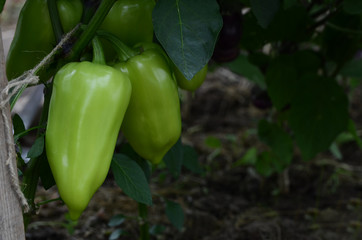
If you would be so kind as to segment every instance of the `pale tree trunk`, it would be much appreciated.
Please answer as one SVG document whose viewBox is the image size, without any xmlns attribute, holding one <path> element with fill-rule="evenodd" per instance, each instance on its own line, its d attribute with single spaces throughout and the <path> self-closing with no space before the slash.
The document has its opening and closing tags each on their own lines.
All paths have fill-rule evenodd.
<svg viewBox="0 0 362 240">
<path fill-rule="evenodd" d="M 23 219 L 21 205 L 19 199 L 12 188 L 8 167 L 6 164 L 6 161 L 8 157 L 8 150 L 9 148 L 6 142 L 5 135 L 5 128 L 3 118 L 0 113 L 0 240 L 20 240 L 25 239 Z M 5 72 L 5 62 L 3 44 L 1 30 L 1 25 L 0 28 L 0 92 L 7 83 Z M 0 111 L 6 111 L 7 121 L 11 122 L 10 107 L 8 104 L 7 108 Z M 10 150 L 15 151 L 14 147 L 12 145 Z"/>
</svg>

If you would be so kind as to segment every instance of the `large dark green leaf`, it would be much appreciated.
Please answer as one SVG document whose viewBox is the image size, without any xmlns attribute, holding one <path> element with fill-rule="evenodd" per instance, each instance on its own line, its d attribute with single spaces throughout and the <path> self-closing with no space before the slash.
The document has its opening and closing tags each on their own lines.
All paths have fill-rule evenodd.
<svg viewBox="0 0 362 240">
<path fill-rule="evenodd" d="M 332 79 L 320 77 L 316 75 L 306 75 L 298 82 L 297 87 L 298 91 L 296 91 L 291 103 L 291 108 L 289 116 L 289 122 L 291 127 L 294 132 L 296 141 L 302 153 L 303 158 L 306 160 L 310 159 L 315 156 L 318 152 L 325 150 L 330 146 L 339 133 L 346 130 L 348 122 L 348 101 L 346 95 L 338 84 Z"/>
<path fill-rule="evenodd" d="M 254 14 L 258 20 L 259 24 L 264 28 L 267 28 L 273 19 L 275 15 L 278 11 L 280 6 L 280 0 L 250 0 L 252 10 Z"/>
<path fill-rule="evenodd" d="M 297 89 L 296 85 L 299 78 L 306 74 L 316 74 L 320 68 L 321 62 L 317 55 L 311 51 L 303 50 L 301 51 L 297 51 L 296 53 L 287 55 L 282 55 L 274 59 L 270 64 L 267 70 L 266 75 L 266 80 L 268 88 L 268 93 L 271 98 L 274 105 L 277 109 L 281 109 L 289 104 L 294 94 Z"/>
<path fill-rule="evenodd" d="M 188 79 L 190 79 L 207 64 L 212 55 L 218 35 L 222 27 L 222 18 L 216 0 L 158 0 L 153 12 L 153 20 L 155 35 L 166 51 L 169 56 L 178 68 L 184 75 Z"/>
<path fill-rule="evenodd" d="M 130 197 L 136 201 L 147 205 L 151 205 L 152 201 L 151 192 L 147 180 L 143 171 L 139 165 L 134 161 L 127 156 L 122 154 L 115 154 L 112 160 L 111 167 L 116 182 L 119 187 Z"/>
</svg>

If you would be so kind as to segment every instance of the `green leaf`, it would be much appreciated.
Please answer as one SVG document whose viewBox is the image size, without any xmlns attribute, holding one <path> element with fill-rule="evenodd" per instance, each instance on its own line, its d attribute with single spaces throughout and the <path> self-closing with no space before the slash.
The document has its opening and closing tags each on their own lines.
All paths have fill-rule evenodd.
<svg viewBox="0 0 362 240">
<path fill-rule="evenodd" d="M 211 136 L 210 136 L 206 138 L 204 143 L 206 143 L 204 144 L 211 148 L 218 149 L 216 148 L 221 148 L 222 145 L 221 140 L 215 137 Z"/>
<path fill-rule="evenodd" d="M 162 225 L 155 225 L 151 226 L 151 227 L 149 231 L 151 235 L 158 235 L 163 234 L 166 229 L 166 227 Z"/>
<path fill-rule="evenodd" d="M 256 171 L 261 175 L 265 177 L 268 177 L 275 173 L 276 171 L 274 163 L 275 161 L 275 157 L 274 157 L 272 152 L 268 151 L 264 151 L 266 152 L 263 152 L 259 155 L 256 163 L 255 166 Z"/>
<path fill-rule="evenodd" d="M 25 126 L 22 119 L 21 118 L 18 114 L 15 114 L 12 118 L 13 125 L 14 131 L 14 136 L 20 133 L 25 131 Z"/>
<path fill-rule="evenodd" d="M 115 154 L 112 159 L 111 168 L 117 184 L 127 195 L 136 201 L 147 205 L 151 205 L 152 201 L 151 192 L 147 180 L 143 171 L 138 164 L 127 156 L 123 154 Z"/>
<path fill-rule="evenodd" d="M 304 51 L 299 51 L 293 54 L 285 55 L 281 55 L 273 60 L 270 65 L 267 69 L 266 76 L 266 80 L 268 88 L 268 93 L 275 107 L 280 110 L 290 104 L 292 99 L 294 95 L 297 90 L 297 83 L 299 78 L 304 75 L 312 73 L 316 74 L 320 68 L 321 62 L 317 55 L 311 51 L 302 50 Z"/>
<path fill-rule="evenodd" d="M 258 20 L 260 26 L 266 29 L 273 19 L 275 15 L 278 11 L 280 6 L 280 0 L 250 0 L 252 10 L 254 14 Z"/>
<path fill-rule="evenodd" d="M 296 85 L 298 74 L 294 61 L 293 57 L 289 55 L 283 55 L 273 60 L 266 72 L 266 80 L 268 88 L 268 93 L 275 107 L 280 110 L 290 103 L 293 96 L 296 90 Z"/>
<path fill-rule="evenodd" d="M 227 64 L 231 71 L 240 75 L 257 84 L 261 89 L 265 89 L 266 85 L 263 73 L 262 73 L 258 67 L 249 62 L 246 56 L 240 55 L 238 58 L 231 62 Z"/>
<path fill-rule="evenodd" d="M 164 162 L 168 169 L 174 177 L 178 177 L 180 174 L 183 161 L 183 146 L 180 138 L 176 143 L 166 154 L 163 159 Z"/>
<path fill-rule="evenodd" d="M 301 50 L 299 51 L 298 51 L 294 54 L 293 55 L 295 66 L 297 66 L 298 75 L 301 76 L 305 74 L 316 73 L 319 71 L 322 65 L 320 57 L 314 52 L 310 50 Z"/>
<path fill-rule="evenodd" d="M 138 165 L 142 168 L 147 179 L 148 180 L 150 180 L 151 176 L 151 168 L 149 162 L 137 154 L 129 143 L 126 143 L 121 146 L 120 153 L 124 154 L 131 158 L 132 160 L 136 161 Z"/>
<path fill-rule="evenodd" d="M 343 156 L 337 144 L 335 143 L 336 142 L 332 143 L 329 149 L 331 153 L 332 153 L 335 158 L 340 160 L 344 157 Z"/>
<path fill-rule="evenodd" d="M 216 0 L 205 0 L 201 1 L 187 0 L 158 0 L 153 11 L 153 22 L 155 34 L 157 38 L 179 70 L 183 73 L 186 78 L 190 79 L 207 64 L 212 55 L 218 35 L 222 27 L 222 19 L 217 2 Z"/>
<path fill-rule="evenodd" d="M 121 214 L 120 214 L 113 216 L 108 223 L 109 228 L 110 227 L 113 227 L 121 225 L 125 220 L 125 216 Z"/>
<path fill-rule="evenodd" d="M 183 210 L 180 204 L 177 203 L 172 201 L 167 200 L 166 203 L 166 214 L 171 223 L 180 231 L 182 230 L 184 223 L 185 218 Z"/>
<path fill-rule="evenodd" d="M 360 0 L 344 0 L 343 4 L 343 8 L 347 13 L 352 14 L 362 14 L 362 1 Z"/>
<path fill-rule="evenodd" d="M 243 15 L 243 34 L 242 36 L 240 45 L 244 47 L 245 49 L 257 51 L 261 48 L 266 44 L 265 31 L 258 23 L 256 18 L 254 14 L 253 15 L 251 11 Z"/>
<path fill-rule="evenodd" d="M 50 166 L 46 155 L 44 151 L 39 158 L 38 162 L 39 161 L 40 162 L 39 166 L 40 172 L 40 178 L 43 186 L 46 191 L 56 184 L 55 181 L 54 177 L 50 168 Z"/>
<path fill-rule="evenodd" d="M 273 20 L 270 24 L 267 30 L 267 37 L 269 41 L 283 41 L 300 42 L 305 40 L 309 40 L 310 37 L 313 32 L 314 31 L 310 31 L 310 27 L 312 20 L 309 15 L 305 7 L 296 5 L 285 10 L 279 12 L 275 15 Z"/>
<path fill-rule="evenodd" d="M 0 0 L 0 12 L 1 14 L 3 10 L 6 2 L 6 0 Z"/>
<path fill-rule="evenodd" d="M 254 147 L 253 147 L 249 149 L 248 150 L 243 156 L 243 157 L 234 163 L 234 166 L 249 165 L 254 166 L 256 164 L 258 157 L 258 152 L 256 148 Z"/>
<path fill-rule="evenodd" d="M 349 118 L 348 109 L 348 101 L 346 95 L 338 84 L 332 79 L 320 77 L 316 75 L 305 75 L 298 83 L 297 89 L 291 103 L 291 108 L 289 116 L 289 122 L 291 127 L 294 132 L 296 141 L 302 153 L 302 157 L 307 161 L 321 151 L 327 150 L 335 138 L 344 130 L 346 130 Z"/>
<path fill-rule="evenodd" d="M 198 155 L 194 148 L 190 146 L 186 145 L 184 145 L 183 148 L 183 165 L 188 169 L 194 173 L 198 174 L 202 174 L 204 172 L 198 160 Z"/>
<path fill-rule="evenodd" d="M 42 125 L 38 125 L 40 126 L 36 126 L 23 131 L 15 135 L 14 136 L 14 141 L 17 142 L 21 137 L 25 136 L 31 132 L 32 131 L 37 129 L 44 128 L 44 126 Z"/>
<path fill-rule="evenodd" d="M 30 149 L 27 155 L 27 158 L 34 158 L 38 157 L 43 153 L 44 147 L 44 135 L 42 135 L 38 137 L 35 142 Z"/>
<path fill-rule="evenodd" d="M 268 122 L 265 120 L 261 120 L 258 125 L 258 134 L 261 141 L 262 141 L 270 147 L 273 154 L 275 156 L 273 164 L 278 172 L 280 172 L 290 165 L 293 157 L 293 142 L 290 136 L 280 127 L 277 124 Z"/>
<path fill-rule="evenodd" d="M 362 79 L 362 59 L 352 59 L 344 65 L 340 72 L 340 74 L 346 77 L 350 77 L 355 78 Z"/>
<path fill-rule="evenodd" d="M 119 237 L 125 234 L 125 231 L 121 229 L 116 229 L 116 230 L 112 232 L 108 239 L 109 240 L 115 240 L 119 239 Z"/>
</svg>

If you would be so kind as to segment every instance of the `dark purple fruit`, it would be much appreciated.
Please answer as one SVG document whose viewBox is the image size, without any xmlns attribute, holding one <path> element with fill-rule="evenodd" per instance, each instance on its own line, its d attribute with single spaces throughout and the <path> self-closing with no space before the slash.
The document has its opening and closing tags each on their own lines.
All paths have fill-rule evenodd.
<svg viewBox="0 0 362 240">
<path fill-rule="evenodd" d="M 241 39 L 242 33 L 242 17 L 241 10 L 237 12 L 227 13 L 223 14 L 223 27 L 219 35 L 219 37 L 214 50 L 213 59 L 217 62 L 226 62 L 231 61 L 236 58 L 239 54 L 239 44 Z"/>
</svg>

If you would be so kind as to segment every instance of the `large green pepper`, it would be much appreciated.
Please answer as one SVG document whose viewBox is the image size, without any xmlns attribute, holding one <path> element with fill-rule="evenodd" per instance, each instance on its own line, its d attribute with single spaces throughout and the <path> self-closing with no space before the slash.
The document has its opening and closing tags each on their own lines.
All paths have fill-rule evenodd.
<svg viewBox="0 0 362 240">
<path fill-rule="evenodd" d="M 153 42 L 153 35 L 152 12 L 155 5 L 155 0 L 117 0 L 114 4 L 100 27 L 100 29 L 107 31 L 111 33 L 117 37 L 128 46 L 132 46 L 138 43 L 143 42 Z M 107 57 L 112 57 L 111 53 L 113 49 L 104 44 L 104 49 Z"/>
<path fill-rule="evenodd" d="M 105 179 L 109 169 L 120 127 L 129 102 L 132 88 L 129 78 L 120 71 L 108 66 L 96 63 L 86 62 L 69 63 L 58 71 L 54 79 L 53 92 L 51 97 L 46 135 L 46 151 L 50 166 L 53 174 L 61 197 L 68 207 L 71 219 L 77 219 L 85 208 L 95 192 L 101 185 Z"/>
<path fill-rule="evenodd" d="M 168 151 L 177 141 L 181 134 L 181 121 L 180 106 L 177 85 L 176 81 L 173 77 L 169 64 L 163 53 L 158 49 L 149 46 L 141 54 L 129 53 L 132 52 L 117 39 L 109 37 L 116 46 L 122 50 L 119 53 L 121 59 L 127 59 L 127 61 L 115 64 L 114 68 L 119 69 L 129 76 L 132 86 L 132 90 L 131 99 L 122 124 L 121 129 L 126 138 L 137 153 L 144 158 L 155 164 L 160 162 Z"/>
<path fill-rule="evenodd" d="M 55 47 L 56 43 L 48 9 L 47 0 L 27 0 L 20 13 L 14 37 L 7 56 L 6 69 L 7 78 L 10 80 L 19 76 L 24 72 L 34 67 L 38 63 Z M 59 15 L 64 31 L 67 32 L 71 30 L 80 20 L 82 15 L 82 0 L 57 0 L 57 6 Z M 48 79 L 40 79 L 44 81 Z"/>
</svg>

